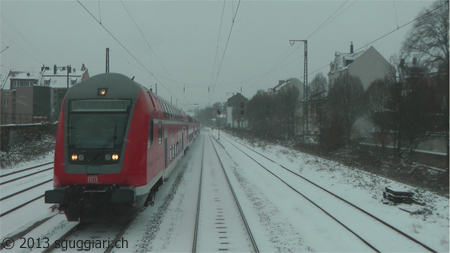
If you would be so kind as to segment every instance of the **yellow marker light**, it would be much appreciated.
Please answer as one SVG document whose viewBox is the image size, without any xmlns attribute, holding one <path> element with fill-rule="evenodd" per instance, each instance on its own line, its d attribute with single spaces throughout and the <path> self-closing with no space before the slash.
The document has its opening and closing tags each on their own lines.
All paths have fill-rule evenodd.
<svg viewBox="0 0 450 253">
<path fill-rule="evenodd" d="M 98 91 L 98 96 L 105 96 L 107 92 L 107 88 L 99 88 Z"/>
<path fill-rule="evenodd" d="M 73 161 L 76 161 L 78 158 L 79 157 L 75 154 L 74 153 L 71 157 Z"/>
<path fill-rule="evenodd" d="M 115 161 L 119 159 L 119 155 L 117 154 L 113 154 L 112 156 L 112 160 L 116 160 Z"/>
</svg>

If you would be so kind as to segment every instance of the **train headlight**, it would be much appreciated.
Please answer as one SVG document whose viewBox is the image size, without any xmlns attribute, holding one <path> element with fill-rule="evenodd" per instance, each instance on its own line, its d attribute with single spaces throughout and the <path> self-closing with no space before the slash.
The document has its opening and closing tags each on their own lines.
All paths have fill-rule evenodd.
<svg viewBox="0 0 450 253">
<path fill-rule="evenodd" d="M 106 88 L 99 88 L 98 91 L 98 96 L 105 96 L 107 92 L 108 89 Z"/>
<path fill-rule="evenodd" d="M 116 161 L 119 159 L 119 155 L 117 154 L 113 154 L 112 157 L 113 160 Z"/>
<path fill-rule="evenodd" d="M 84 159 L 84 155 L 82 154 L 81 153 L 78 157 L 79 161 L 83 161 Z"/>
<path fill-rule="evenodd" d="M 78 155 L 74 154 L 73 153 L 71 157 L 72 161 L 74 161 L 78 160 Z"/>
<path fill-rule="evenodd" d="M 111 159 L 111 155 L 110 154 L 106 154 L 105 156 L 105 160 L 108 161 L 112 160 Z"/>
</svg>

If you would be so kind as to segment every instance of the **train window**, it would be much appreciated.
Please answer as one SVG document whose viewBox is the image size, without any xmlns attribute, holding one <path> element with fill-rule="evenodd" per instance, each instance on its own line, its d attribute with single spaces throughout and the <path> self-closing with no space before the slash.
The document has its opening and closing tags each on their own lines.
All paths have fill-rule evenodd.
<svg viewBox="0 0 450 253">
<path fill-rule="evenodd" d="M 128 111 L 131 105 L 131 100 L 114 100 L 104 99 L 102 100 L 72 100 L 70 106 L 70 111 L 73 112 L 124 112 Z"/>
<path fill-rule="evenodd" d="M 161 144 L 162 142 L 162 123 L 163 122 L 159 121 L 158 126 L 158 144 Z"/>
</svg>

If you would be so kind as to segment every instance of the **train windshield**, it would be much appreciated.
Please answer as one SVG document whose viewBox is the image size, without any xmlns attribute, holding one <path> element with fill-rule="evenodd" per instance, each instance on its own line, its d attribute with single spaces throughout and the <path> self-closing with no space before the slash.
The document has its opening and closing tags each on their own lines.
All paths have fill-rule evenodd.
<svg viewBox="0 0 450 253">
<path fill-rule="evenodd" d="M 131 102 L 130 100 L 72 100 L 70 104 L 68 126 L 68 141 L 69 149 L 121 149 L 123 142 L 129 114 Z"/>
</svg>

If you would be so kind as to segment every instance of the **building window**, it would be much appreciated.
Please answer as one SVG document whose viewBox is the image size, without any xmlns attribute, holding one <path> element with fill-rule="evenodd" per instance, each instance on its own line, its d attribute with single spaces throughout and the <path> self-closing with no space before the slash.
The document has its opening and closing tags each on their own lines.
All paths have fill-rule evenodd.
<svg viewBox="0 0 450 253">
<path fill-rule="evenodd" d="M 9 106 L 9 100 L 5 99 L 3 104 L 4 108 L 8 108 Z"/>
<path fill-rule="evenodd" d="M 49 86 L 50 84 L 50 79 L 48 80 L 44 80 L 44 86 Z"/>
</svg>

